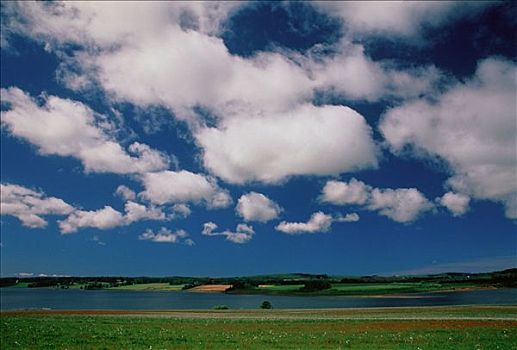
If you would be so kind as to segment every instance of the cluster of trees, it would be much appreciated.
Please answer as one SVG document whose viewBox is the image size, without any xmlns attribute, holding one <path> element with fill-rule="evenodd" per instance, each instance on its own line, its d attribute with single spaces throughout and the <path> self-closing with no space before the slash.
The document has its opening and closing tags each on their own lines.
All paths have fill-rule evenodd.
<svg viewBox="0 0 517 350">
<path fill-rule="evenodd" d="M 329 288 L 332 283 L 396 283 L 408 282 L 469 283 L 492 285 L 504 287 L 517 287 L 517 268 L 497 272 L 472 274 L 460 273 L 449 273 L 432 275 L 412 276 L 368 276 L 356 277 L 330 276 L 323 274 L 301 274 L 269 275 L 227 278 L 191 277 L 124 277 L 120 276 L 114 277 L 34 277 L 18 278 L 12 277 L 0 278 L 0 287 L 12 286 L 24 282 L 31 288 L 46 287 L 54 287 L 67 288 L 74 284 L 83 285 L 85 289 L 94 289 L 127 285 L 153 283 L 168 283 L 172 285 L 184 285 L 183 289 L 189 289 L 199 285 L 212 284 L 229 284 L 233 286 L 228 292 L 254 288 L 262 284 L 285 285 L 303 284 L 301 291 L 316 291 Z"/>
</svg>

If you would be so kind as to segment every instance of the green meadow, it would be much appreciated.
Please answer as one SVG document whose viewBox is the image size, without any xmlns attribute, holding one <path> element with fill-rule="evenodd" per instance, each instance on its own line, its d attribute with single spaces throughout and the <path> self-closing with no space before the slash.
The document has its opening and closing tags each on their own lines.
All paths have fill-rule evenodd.
<svg viewBox="0 0 517 350">
<path fill-rule="evenodd" d="M 417 282 L 394 282 L 392 283 L 358 283 L 354 284 L 348 283 L 333 283 L 328 289 L 308 291 L 303 290 L 304 284 L 282 285 L 263 285 L 255 287 L 249 287 L 231 291 L 231 293 L 240 294 L 293 295 L 326 295 L 330 296 L 335 295 L 376 295 L 406 293 L 421 293 L 465 289 L 479 289 L 481 286 L 471 283 L 453 283 Z"/>
<path fill-rule="evenodd" d="M 338 310 L 263 310 L 128 312 L 21 312 L 1 313 L 1 339 L 2 349 L 201 349 L 454 349 L 512 349 L 517 343 L 517 307 L 450 307 L 443 308 L 358 309 Z"/>
<path fill-rule="evenodd" d="M 144 284 L 124 285 L 120 286 L 107 288 L 113 290 L 118 290 L 139 291 L 179 291 L 183 289 L 184 284 L 175 285 L 171 285 L 168 283 L 148 283 Z"/>
</svg>

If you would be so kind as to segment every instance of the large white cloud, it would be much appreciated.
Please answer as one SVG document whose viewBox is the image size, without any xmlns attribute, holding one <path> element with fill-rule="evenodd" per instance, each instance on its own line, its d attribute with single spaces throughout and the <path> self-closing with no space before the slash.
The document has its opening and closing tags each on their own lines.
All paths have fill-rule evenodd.
<svg viewBox="0 0 517 350">
<path fill-rule="evenodd" d="M 23 139 L 35 145 L 40 153 L 44 155 L 55 155 L 75 157 L 81 161 L 86 171 L 93 172 L 110 172 L 122 174 L 161 170 L 168 166 L 168 159 L 164 154 L 152 149 L 147 145 L 135 142 L 128 147 L 127 151 L 110 136 L 107 129 L 110 125 L 103 124 L 96 120 L 95 114 L 90 108 L 79 102 L 52 96 L 46 97 L 43 105 L 39 105 L 31 96 L 17 88 L 1 89 L 3 103 L 7 104 L 9 109 L 1 113 L 1 122 L 12 135 Z"/>
<path fill-rule="evenodd" d="M 203 203 L 210 208 L 224 208 L 230 205 L 232 201 L 228 191 L 221 189 L 217 184 L 215 179 L 183 170 L 181 171 L 166 171 L 144 174 L 141 178 L 145 190 L 138 195 L 148 200 L 153 203 L 161 205 L 168 203 Z"/>
<path fill-rule="evenodd" d="M 498 58 L 489 58 L 480 62 L 474 77 L 464 83 L 459 83 L 438 97 L 435 101 L 421 100 L 409 102 L 387 111 L 379 127 L 394 153 L 403 152 L 409 148 L 418 156 L 438 156 L 447 161 L 453 174 L 448 183 L 452 189 L 478 199 L 486 199 L 501 202 L 505 205 L 507 218 L 517 218 L 517 160 L 516 111 L 515 98 L 516 94 L 515 63 Z"/>
<path fill-rule="evenodd" d="M 331 227 L 333 220 L 334 220 L 332 216 L 319 211 L 311 215 L 310 219 L 306 222 L 291 222 L 283 221 L 278 224 L 275 229 L 281 232 L 288 234 L 301 234 L 306 233 L 327 232 Z"/>
<path fill-rule="evenodd" d="M 242 6 L 243 2 L 132 2 L 124 4 L 113 2 L 100 3 L 96 2 L 66 2 L 62 1 L 46 2 L 20 2 L 7 2 L 2 9 L 8 19 L 5 24 L 6 34 L 13 32 L 25 34 L 43 41 L 48 41 L 52 44 L 72 42 L 103 48 L 111 48 L 114 42 L 123 43 L 162 33 L 165 26 L 178 26 L 208 34 L 217 34 L 223 28 L 225 19 Z"/>
<path fill-rule="evenodd" d="M 221 232 L 214 232 L 218 227 L 216 223 L 210 222 L 206 222 L 203 226 L 202 234 L 208 236 L 223 236 L 227 238 L 225 239 L 234 243 L 241 244 L 246 243 L 252 239 L 255 232 L 252 226 L 245 224 L 237 224 L 235 231 L 226 230 Z"/>
<path fill-rule="evenodd" d="M 13 184 L 0 184 L 0 215 L 12 215 L 19 219 L 23 225 L 32 228 L 41 228 L 47 226 L 47 221 L 40 216 L 44 215 L 66 215 L 73 211 L 73 207 L 65 202 L 61 199 L 54 197 L 46 197 L 44 193 L 32 190 L 25 187 Z"/>
<path fill-rule="evenodd" d="M 246 221 L 252 221 L 267 222 L 278 217 L 282 209 L 279 205 L 261 193 L 251 192 L 241 196 L 238 201 L 236 208 L 237 213 Z"/>
<path fill-rule="evenodd" d="M 362 116 L 349 108 L 341 106 L 321 106 L 303 105 L 297 109 L 283 114 L 238 120 L 233 118 L 219 128 L 206 128 L 199 131 L 195 136 L 198 142 L 203 148 L 203 162 L 206 168 L 226 181 L 240 184 L 251 181 L 274 183 L 292 175 L 334 175 L 339 173 L 377 166 L 375 145 L 372 139 L 370 128 Z"/>
<path fill-rule="evenodd" d="M 101 229 L 109 229 L 124 225 L 125 223 L 124 216 L 118 211 L 109 206 L 105 206 L 104 208 L 98 210 L 92 211 L 77 210 L 73 212 L 64 220 L 59 221 L 59 225 L 61 233 L 66 234 L 75 232 L 80 228 L 91 227 Z"/>
<path fill-rule="evenodd" d="M 367 210 L 376 211 L 380 214 L 386 216 L 395 221 L 403 223 L 409 223 L 416 220 L 423 213 L 433 208 L 433 205 L 421 192 L 414 188 L 383 189 L 375 188 L 353 178 L 349 182 L 345 182 L 332 180 L 328 181 L 323 188 L 320 197 L 320 201 L 337 205 L 359 205 Z"/>
<path fill-rule="evenodd" d="M 215 36 L 227 17 L 241 5 L 201 3 L 186 4 L 182 3 L 130 4 L 68 3 L 37 3 L 9 5 L 6 10 L 15 13 L 6 27 L 11 31 L 24 34 L 47 44 L 48 48 L 59 52 L 64 59 L 60 69 L 61 80 L 74 89 L 102 87 L 111 99 L 130 102 L 139 106 L 162 105 L 173 111 L 175 116 L 187 121 L 203 154 L 203 163 L 208 170 L 225 180 L 234 183 L 253 181 L 273 183 L 294 175 L 332 175 L 375 166 L 376 160 L 371 131 L 363 118 L 345 107 L 329 106 L 316 107 L 310 104 L 316 91 L 337 93 L 351 99 L 378 100 L 387 96 L 414 97 L 433 89 L 441 74 L 433 67 L 400 69 L 387 62 L 375 62 L 366 56 L 362 46 L 346 38 L 330 50 L 336 53 L 328 57 L 316 54 L 316 50 L 301 54 L 281 52 L 261 52 L 247 59 L 230 54 L 222 39 Z M 70 51 L 69 43 L 76 44 L 73 55 L 64 54 L 63 47 Z M 435 9 L 443 6 L 407 6 L 413 8 Z M 206 113 L 215 118 L 206 123 Z M 208 112 L 199 114 L 199 107 Z M 359 14 L 363 5 L 357 5 Z"/>
</svg>

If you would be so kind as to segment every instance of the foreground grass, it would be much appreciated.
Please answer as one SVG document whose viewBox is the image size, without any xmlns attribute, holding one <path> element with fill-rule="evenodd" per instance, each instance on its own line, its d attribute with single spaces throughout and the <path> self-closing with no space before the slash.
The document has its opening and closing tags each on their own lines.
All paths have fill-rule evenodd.
<svg viewBox="0 0 517 350">
<path fill-rule="evenodd" d="M 90 315 L 71 312 L 51 313 L 1 313 L 1 349 L 31 348 L 36 349 L 151 349 L 365 349 L 512 349 L 517 343 L 517 320 L 515 307 L 491 308 L 429 308 L 330 310 L 319 310 L 227 311 L 222 312 L 204 311 L 143 312 L 126 315 L 121 312 L 94 312 Z M 368 319 L 353 319 L 354 316 L 364 316 Z M 420 315 L 420 319 L 412 319 Z"/>
</svg>

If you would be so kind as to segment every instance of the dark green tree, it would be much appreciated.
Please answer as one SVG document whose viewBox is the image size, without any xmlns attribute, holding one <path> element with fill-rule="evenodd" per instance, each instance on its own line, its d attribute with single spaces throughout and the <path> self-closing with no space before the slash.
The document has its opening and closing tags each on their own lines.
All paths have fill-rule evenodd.
<svg viewBox="0 0 517 350">
<path fill-rule="evenodd" d="M 269 301 L 265 301 L 261 304 L 260 308 L 261 306 L 261 309 L 272 309 L 272 305 Z"/>
</svg>

